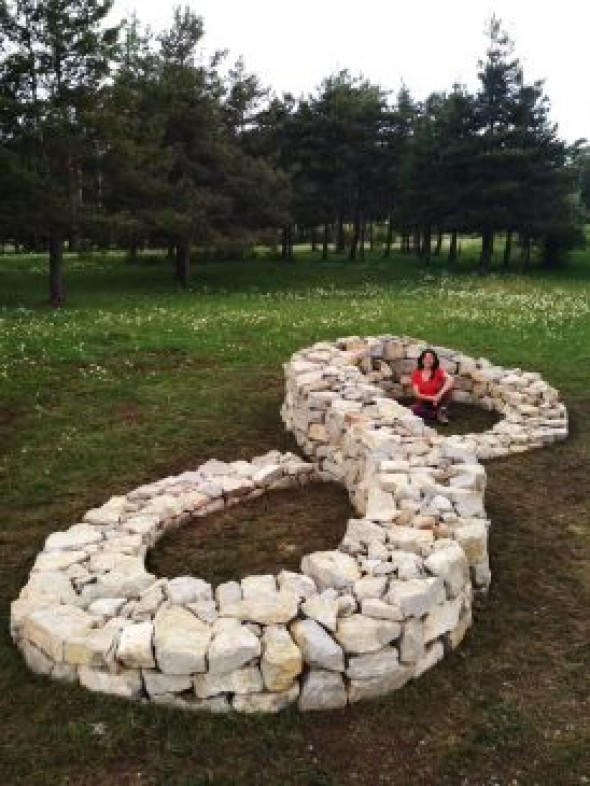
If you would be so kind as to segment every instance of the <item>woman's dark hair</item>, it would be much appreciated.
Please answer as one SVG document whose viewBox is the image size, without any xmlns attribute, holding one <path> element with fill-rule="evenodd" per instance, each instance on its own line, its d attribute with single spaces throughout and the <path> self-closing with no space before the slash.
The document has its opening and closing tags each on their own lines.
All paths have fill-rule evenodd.
<svg viewBox="0 0 590 786">
<path fill-rule="evenodd" d="M 434 360 L 432 370 L 434 372 L 439 368 L 440 362 L 437 354 L 434 350 L 430 348 L 425 348 L 420 354 L 417 361 L 417 366 L 421 371 L 424 367 L 424 358 L 426 354 L 431 354 Z"/>
</svg>

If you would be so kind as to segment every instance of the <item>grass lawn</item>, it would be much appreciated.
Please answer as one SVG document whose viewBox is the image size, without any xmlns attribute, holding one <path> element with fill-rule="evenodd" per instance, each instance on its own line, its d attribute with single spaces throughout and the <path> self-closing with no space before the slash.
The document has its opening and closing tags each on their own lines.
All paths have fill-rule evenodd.
<svg viewBox="0 0 590 786">
<path fill-rule="evenodd" d="M 32 784 L 188 786 L 219 785 L 450 784 L 516 786 L 590 783 L 590 529 L 587 467 L 590 450 L 590 263 L 579 253 L 568 270 L 551 275 L 473 277 L 466 264 L 450 272 L 397 256 L 387 261 L 369 256 L 365 262 L 319 261 L 307 254 L 288 265 L 270 260 L 196 265 L 191 289 L 177 291 L 168 264 L 152 259 L 131 267 L 115 256 L 67 260 L 67 308 L 55 314 L 46 307 L 46 262 L 38 257 L 0 258 L 0 785 Z M 488 464 L 487 510 L 492 520 L 491 547 L 493 582 L 489 596 L 478 603 L 475 626 L 460 649 L 421 679 L 385 699 L 326 714 L 284 713 L 276 717 L 213 717 L 124 702 L 34 676 L 25 667 L 8 634 L 9 605 L 25 582 L 35 555 L 50 532 L 72 525 L 85 510 L 146 481 L 192 468 L 210 457 L 231 460 L 293 446 L 278 417 L 283 393 L 282 364 L 294 350 L 322 339 L 382 333 L 405 334 L 541 373 L 561 390 L 571 415 L 571 439 L 554 447 Z M 295 565 L 305 551 L 337 545 L 350 507 L 341 489 L 327 484 L 298 494 L 284 492 L 217 516 L 160 542 L 149 563 L 164 575 L 192 571 L 213 581 Z M 478 414 L 460 411 L 455 426 L 459 431 L 470 417 L 485 427 Z"/>
</svg>

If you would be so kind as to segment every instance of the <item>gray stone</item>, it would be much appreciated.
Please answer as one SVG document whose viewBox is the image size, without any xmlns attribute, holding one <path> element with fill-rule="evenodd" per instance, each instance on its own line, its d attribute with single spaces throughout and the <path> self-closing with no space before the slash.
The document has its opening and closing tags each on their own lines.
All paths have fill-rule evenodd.
<svg viewBox="0 0 590 786">
<path fill-rule="evenodd" d="M 305 675 L 302 681 L 298 707 L 302 711 L 327 710 L 339 709 L 347 706 L 347 695 L 342 676 L 332 671 L 311 670 Z"/>
<path fill-rule="evenodd" d="M 211 601 L 213 598 L 212 588 L 210 584 L 200 579 L 188 576 L 172 578 L 168 583 L 167 591 L 169 599 L 172 604 L 182 605 L 190 603 L 195 603 L 199 601 Z"/>
<path fill-rule="evenodd" d="M 250 598 L 236 602 L 224 604 L 222 608 L 223 615 L 233 617 L 242 620 L 267 625 L 287 623 L 296 617 L 298 612 L 298 597 L 288 591 L 275 591 L 256 595 L 250 592 Z"/>
<path fill-rule="evenodd" d="M 146 690 L 149 696 L 153 699 L 161 695 L 182 693 L 193 689 L 193 678 L 189 675 L 178 675 L 162 674 L 161 672 L 153 670 L 142 670 L 143 678 Z"/>
<path fill-rule="evenodd" d="M 376 698 L 387 694 L 402 687 L 412 678 L 413 674 L 412 668 L 397 664 L 399 665 L 390 673 L 367 679 L 354 679 L 350 682 L 348 694 L 350 703 L 354 703 L 363 700 Z"/>
<path fill-rule="evenodd" d="M 290 631 L 296 643 L 303 655 L 305 662 L 311 666 L 321 669 L 337 671 L 344 671 L 344 654 L 342 649 L 331 637 L 322 626 L 312 619 L 294 621 L 290 627 Z"/>
<path fill-rule="evenodd" d="M 121 631 L 116 656 L 118 661 L 127 667 L 132 668 L 154 668 L 156 664 L 154 658 L 153 647 L 154 625 L 150 622 L 141 622 L 143 623 L 125 626 Z"/>
<path fill-rule="evenodd" d="M 308 617 L 315 620 L 333 633 L 336 629 L 339 608 L 338 603 L 335 599 L 321 595 L 316 594 L 304 602 L 301 607 L 304 614 Z"/>
<path fill-rule="evenodd" d="M 276 713 L 284 709 L 295 702 L 299 696 L 299 684 L 294 684 L 288 689 L 280 692 L 252 694 L 236 694 L 233 700 L 233 707 L 236 711 L 248 714 L 265 713 Z"/>
<path fill-rule="evenodd" d="M 119 674 L 107 672 L 85 666 L 81 666 L 78 671 L 79 680 L 81 685 L 93 691 L 110 694 L 125 698 L 137 698 L 141 695 L 142 689 L 142 685 L 141 676 L 139 671 L 126 669 Z"/>
<path fill-rule="evenodd" d="M 339 620 L 335 637 L 347 653 L 360 654 L 377 651 L 399 637 L 401 630 L 399 623 L 390 620 L 374 619 L 358 614 Z"/>
<path fill-rule="evenodd" d="M 309 598 L 317 592 L 317 588 L 313 580 L 309 577 L 303 574 L 286 571 L 281 571 L 278 576 L 278 585 L 280 590 L 286 590 L 291 592 L 301 599 Z"/>
<path fill-rule="evenodd" d="M 194 687 L 197 698 L 204 699 L 224 693 L 242 694 L 257 693 L 261 692 L 264 687 L 260 670 L 255 666 L 247 666 L 247 667 L 223 674 L 218 673 L 214 674 L 208 673 L 196 675 L 194 679 Z"/>
<path fill-rule="evenodd" d="M 379 651 L 350 658 L 346 674 L 351 679 L 363 680 L 378 677 L 382 677 L 397 670 L 399 663 L 398 650 L 394 647 L 387 647 Z"/>
<path fill-rule="evenodd" d="M 400 657 L 401 663 L 415 663 L 423 657 L 424 653 L 424 625 L 422 621 L 414 618 L 410 618 L 404 623 L 399 646 Z"/>
<path fill-rule="evenodd" d="M 447 547 L 436 551 L 425 560 L 424 565 L 428 572 L 434 576 L 440 577 L 444 580 L 445 586 L 450 597 L 455 597 L 465 586 L 469 581 L 469 566 L 462 548 L 457 543 L 452 543 Z"/>
<path fill-rule="evenodd" d="M 261 642 L 253 633 L 243 626 L 222 630 L 215 635 L 209 649 L 209 669 L 211 676 L 228 674 L 234 672 L 261 654 Z"/>
<path fill-rule="evenodd" d="M 25 619 L 22 629 L 24 638 L 28 640 L 56 662 L 64 662 L 64 645 L 71 638 L 83 634 L 95 625 L 95 618 L 76 607 L 63 605 L 50 608 L 42 609 L 34 612 Z"/>
<path fill-rule="evenodd" d="M 184 675 L 206 671 L 206 656 L 211 638 L 211 628 L 193 615 L 190 611 L 178 606 L 173 606 L 169 608 L 161 607 L 154 621 L 154 644 L 156 659 L 159 668 L 163 673 L 177 675 Z"/>
<path fill-rule="evenodd" d="M 404 616 L 421 617 L 437 604 L 445 600 L 446 596 L 442 579 L 434 578 L 418 579 L 404 581 L 392 580 L 386 597 L 387 601 L 400 607 Z"/>
</svg>

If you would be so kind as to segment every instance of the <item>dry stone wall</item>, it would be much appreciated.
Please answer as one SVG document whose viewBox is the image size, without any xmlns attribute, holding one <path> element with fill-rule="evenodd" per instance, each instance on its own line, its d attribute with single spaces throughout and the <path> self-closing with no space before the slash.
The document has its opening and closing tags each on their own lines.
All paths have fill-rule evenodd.
<svg viewBox="0 0 590 786">
<path fill-rule="evenodd" d="M 412 339 L 387 336 L 317 344 L 294 355 L 285 367 L 286 395 L 281 415 L 310 461 L 275 451 L 252 460 L 227 463 L 212 460 L 193 471 L 145 485 L 87 512 L 80 523 L 49 536 L 31 571 L 29 581 L 11 607 L 11 634 L 33 671 L 119 696 L 217 712 L 275 712 L 296 703 L 300 710 L 333 709 L 392 691 L 424 673 L 461 642 L 472 621 L 472 594 L 489 586 L 488 522 L 484 507 L 486 473 L 479 460 L 544 446 L 567 435 L 567 412 L 556 391 L 535 373 L 501 367 L 438 347 L 442 364 L 457 378 L 453 398 L 497 411 L 503 418 L 486 433 L 447 437 L 439 435 L 394 399 L 410 392 L 410 375 L 424 344 Z M 214 587 L 196 577 L 159 578 L 146 571 L 145 555 L 163 533 L 181 525 L 197 526 L 201 517 L 274 490 L 333 480 L 346 485 L 356 512 L 338 549 L 305 555 L 299 573 L 253 576 Z"/>
</svg>

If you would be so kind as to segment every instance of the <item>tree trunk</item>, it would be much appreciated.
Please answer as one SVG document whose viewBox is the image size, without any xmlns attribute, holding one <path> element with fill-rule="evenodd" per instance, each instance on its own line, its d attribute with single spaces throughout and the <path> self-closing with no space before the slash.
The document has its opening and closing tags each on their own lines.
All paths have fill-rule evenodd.
<svg viewBox="0 0 590 786">
<path fill-rule="evenodd" d="M 342 214 L 338 216 L 337 226 L 336 249 L 337 252 L 342 253 L 345 251 L 345 241 L 344 222 L 344 218 Z"/>
<path fill-rule="evenodd" d="M 451 235 L 449 248 L 448 261 L 450 263 L 455 263 L 457 259 L 457 244 L 458 234 L 456 230 L 452 230 Z"/>
<path fill-rule="evenodd" d="M 176 251 L 176 281 L 183 287 L 187 287 L 189 282 L 190 272 L 190 242 L 186 240 L 183 240 L 178 243 Z"/>
<path fill-rule="evenodd" d="M 437 229 L 437 235 L 436 244 L 434 254 L 436 257 L 440 256 L 442 250 L 443 238 L 444 237 L 442 229 Z"/>
<path fill-rule="evenodd" d="M 287 262 L 291 262 L 293 258 L 293 233 L 292 226 L 290 225 L 284 227 L 282 237 L 282 241 L 281 258 Z"/>
<path fill-rule="evenodd" d="M 327 261 L 329 250 L 329 225 L 326 221 L 323 228 L 322 249 L 322 259 Z"/>
<path fill-rule="evenodd" d="M 365 249 L 367 229 L 367 222 L 363 219 L 360 223 L 360 257 L 361 261 L 365 261 Z"/>
<path fill-rule="evenodd" d="M 421 233 L 418 227 L 414 229 L 412 236 L 412 247 L 411 252 L 414 256 L 419 257 L 421 252 Z"/>
<path fill-rule="evenodd" d="M 311 250 L 314 254 L 317 250 L 317 239 L 316 228 L 315 226 L 311 228 Z"/>
<path fill-rule="evenodd" d="M 361 220 L 360 213 L 357 211 L 355 214 L 353 231 L 353 235 L 350 248 L 349 255 L 350 260 L 355 260 L 360 237 L 361 229 Z"/>
<path fill-rule="evenodd" d="M 369 248 L 372 253 L 375 249 L 375 236 L 374 223 L 370 221 L 368 230 L 369 242 Z"/>
<path fill-rule="evenodd" d="M 493 230 L 485 229 L 482 234 L 482 246 L 480 260 L 480 272 L 484 274 L 488 273 L 491 265 L 493 253 L 494 241 L 494 234 Z"/>
<path fill-rule="evenodd" d="M 52 306 L 57 309 L 62 307 L 64 302 L 63 267 L 63 240 L 59 237 L 52 237 L 49 242 L 50 301 Z"/>
<path fill-rule="evenodd" d="M 424 262 L 428 264 L 431 260 L 432 250 L 431 246 L 432 244 L 432 229 L 430 224 L 427 224 L 424 228 L 422 240 L 421 251 L 421 256 Z"/>
<path fill-rule="evenodd" d="M 503 265 L 506 270 L 509 268 L 511 259 L 512 239 L 512 232 L 508 231 L 506 235 L 504 251 L 503 258 Z"/>
<path fill-rule="evenodd" d="M 522 267 L 524 271 L 528 270 L 530 264 L 531 258 L 531 253 L 532 243 L 530 238 L 528 237 L 522 239 L 522 253 L 521 257 L 522 263 Z"/>
<path fill-rule="evenodd" d="M 393 243 L 394 228 L 393 227 L 393 219 L 391 215 L 388 220 L 387 234 L 386 238 L 386 242 L 383 256 L 386 258 L 389 258 L 391 254 Z"/>
</svg>

